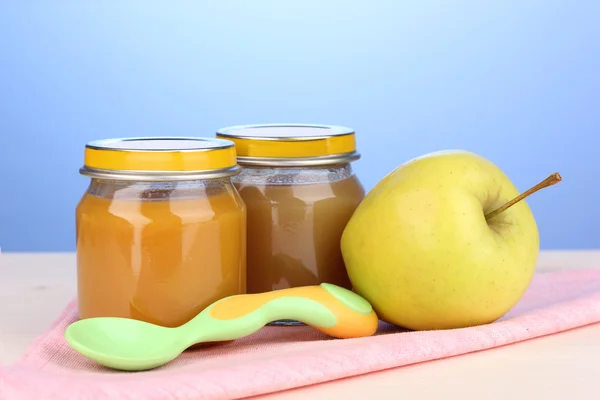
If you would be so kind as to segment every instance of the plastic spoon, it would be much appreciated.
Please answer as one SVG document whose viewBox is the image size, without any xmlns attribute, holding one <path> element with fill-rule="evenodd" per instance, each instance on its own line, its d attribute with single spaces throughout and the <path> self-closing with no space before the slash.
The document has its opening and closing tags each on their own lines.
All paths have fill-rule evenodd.
<svg viewBox="0 0 600 400">
<path fill-rule="evenodd" d="M 69 345 L 78 352 L 102 365 L 118 370 L 137 371 L 152 369 L 170 362 L 193 344 L 234 340 L 252 334 L 270 322 L 285 319 L 300 321 L 332 337 L 347 338 L 369 336 L 377 332 L 378 318 L 369 303 L 359 295 L 335 285 L 324 283 L 318 286 L 308 286 L 263 293 L 230 296 L 215 302 L 187 323 L 175 328 L 168 328 L 133 319 L 110 317 L 89 318 L 77 321 L 66 328 L 65 337 Z"/>
</svg>

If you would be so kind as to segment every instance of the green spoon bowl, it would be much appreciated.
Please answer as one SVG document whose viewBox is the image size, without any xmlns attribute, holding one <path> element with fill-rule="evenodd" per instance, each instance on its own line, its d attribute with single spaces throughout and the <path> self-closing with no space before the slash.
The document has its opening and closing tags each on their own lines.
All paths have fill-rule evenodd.
<svg viewBox="0 0 600 400">
<path fill-rule="evenodd" d="M 79 353 L 105 366 L 116 369 L 133 371 L 143 369 L 152 369 L 167 363 L 179 356 L 188 346 L 175 328 L 168 328 L 133 319 L 109 317 L 100 317 L 82 320 L 74 323 L 68 327 L 65 333 L 65 337 L 69 345 Z"/>
</svg>

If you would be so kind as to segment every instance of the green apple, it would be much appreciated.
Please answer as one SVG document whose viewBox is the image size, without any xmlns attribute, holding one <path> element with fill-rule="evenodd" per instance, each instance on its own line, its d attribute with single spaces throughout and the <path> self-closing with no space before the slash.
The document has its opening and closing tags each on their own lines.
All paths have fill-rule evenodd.
<svg viewBox="0 0 600 400">
<path fill-rule="evenodd" d="M 538 229 L 533 214 L 523 198 L 541 188 L 558 182 L 561 175 L 555 174 L 522 195 L 502 170 L 485 158 L 467 151 L 448 150 L 424 155 L 399 166 L 378 183 L 367 195 L 348 222 L 341 239 L 341 248 L 347 271 L 355 291 L 371 302 L 380 319 L 399 326 L 414 330 L 450 329 L 490 323 L 505 315 L 521 298 L 529 285 L 535 269 L 539 250 Z"/>
</svg>

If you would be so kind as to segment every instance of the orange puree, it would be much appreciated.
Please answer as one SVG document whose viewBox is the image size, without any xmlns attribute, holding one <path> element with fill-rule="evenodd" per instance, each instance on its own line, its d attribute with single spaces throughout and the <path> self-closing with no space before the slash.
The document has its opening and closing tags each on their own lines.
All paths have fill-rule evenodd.
<svg viewBox="0 0 600 400">
<path fill-rule="evenodd" d="M 76 214 L 79 318 L 107 316 L 134 318 L 169 327 L 178 326 L 186 322 L 213 302 L 227 296 L 246 292 L 245 252 L 246 224 L 246 208 L 239 195 L 228 180 L 169 183 L 117 182 L 94 180 L 78 205 Z"/>
</svg>

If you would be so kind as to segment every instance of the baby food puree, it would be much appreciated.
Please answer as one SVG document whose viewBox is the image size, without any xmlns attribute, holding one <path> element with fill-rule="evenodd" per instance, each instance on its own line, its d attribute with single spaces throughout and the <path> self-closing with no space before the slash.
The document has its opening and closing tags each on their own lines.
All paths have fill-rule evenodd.
<svg viewBox="0 0 600 400">
<path fill-rule="evenodd" d="M 238 163 L 242 168 L 242 172 L 231 179 L 247 206 L 247 230 L 248 234 L 247 263 L 247 288 L 249 293 L 255 293 L 327 282 L 350 289 L 351 285 L 346 272 L 340 249 L 340 240 L 343 230 L 354 211 L 365 195 L 364 189 L 351 167 L 351 162 L 359 158 L 356 147 L 354 130 L 337 126 L 292 124 L 270 124 L 237 126 L 220 129 L 217 133 L 217 137 L 233 141 L 236 147 Z"/>
<path fill-rule="evenodd" d="M 225 296 L 246 293 L 246 208 L 229 177 L 239 172 L 233 142 L 211 138 L 130 138 L 92 142 L 86 146 L 85 164 L 80 173 L 90 177 L 91 181 L 76 210 L 77 265 L 78 279 L 78 310 L 80 318 L 111 316 L 133 318 L 173 328 L 185 323 L 213 302 Z"/>
</svg>

